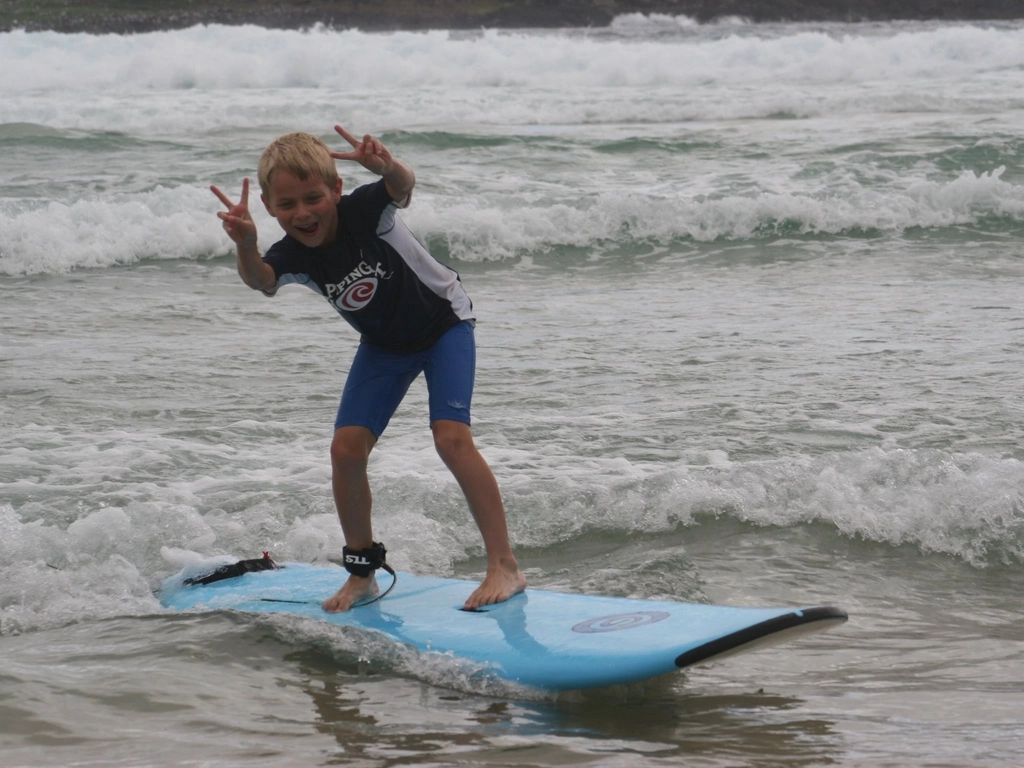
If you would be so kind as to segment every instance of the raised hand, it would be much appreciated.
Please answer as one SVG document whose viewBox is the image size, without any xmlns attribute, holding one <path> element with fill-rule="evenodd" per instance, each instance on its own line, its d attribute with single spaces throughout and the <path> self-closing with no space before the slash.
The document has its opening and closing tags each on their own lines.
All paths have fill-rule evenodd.
<svg viewBox="0 0 1024 768">
<path fill-rule="evenodd" d="M 245 177 L 243 181 L 240 201 L 235 205 L 217 186 L 210 186 L 211 190 L 228 209 L 226 212 L 218 211 L 217 215 L 223 222 L 223 228 L 230 238 L 238 245 L 244 245 L 255 246 L 257 239 L 257 229 L 248 209 L 249 179 Z"/>
<path fill-rule="evenodd" d="M 331 157 L 340 160 L 351 160 L 357 162 L 371 172 L 382 176 L 388 173 L 394 166 L 395 160 L 385 146 L 377 139 L 368 134 L 364 136 L 362 140 L 358 140 L 339 125 L 335 125 L 335 131 L 354 148 L 349 152 L 331 152 Z"/>
</svg>

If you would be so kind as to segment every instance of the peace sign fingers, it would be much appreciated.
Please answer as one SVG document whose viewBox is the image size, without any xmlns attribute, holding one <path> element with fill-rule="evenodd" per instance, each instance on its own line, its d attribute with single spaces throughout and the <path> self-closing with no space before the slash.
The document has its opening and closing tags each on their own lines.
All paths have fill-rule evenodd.
<svg viewBox="0 0 1024 768">
<path fill-rule="evenodd" d="M 216 185 L 211 185 L 210 189 L 217 198 L 227 207 L 227 211 L 218 211 L 217 215 L 222 220 L 224 230 L 237 245 L 246 242 L 255 242 L 256 236 L 256 228 L 248 209 L 249 185 L 249 178 L 243 180 L 240 201 L 236 204 L 222 191 Z"/>
<path fill-rule="evenodd" d="M 229 212 L 237 206 L 215 185 L 211 185 L 210 189 L 229 210 Z M 241 198 L 237 207 L 248 209 L 249 179 L 243 178 Z"/>
<path fill-rule="evenodd" d="M 341 126 L 336 124 L 335 131 L 353 147 L 353 151 L 343 153 L 337 152 L 330 152 L 331 157 L 340 160 L 351 160 L 359 163 L 372 172 L 382 175 L 388 171 L 393 165 L 393 159 L 390 153 L 378 139 L 368 134 L 364 135 L 362 140 L 357 139 Z"/>
<path fill-rule="evenodd" d="M 360 146 L 361 142 L 354 137 L 341 126 L 335 124 L 334 128 L 337 133 L 349 143 L 352 147 L 357 148 Z"/>
</svg>

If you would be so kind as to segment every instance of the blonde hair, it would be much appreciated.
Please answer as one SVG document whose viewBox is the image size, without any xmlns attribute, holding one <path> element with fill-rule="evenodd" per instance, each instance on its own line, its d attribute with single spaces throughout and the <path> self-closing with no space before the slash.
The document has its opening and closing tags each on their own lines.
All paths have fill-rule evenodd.
<svg viewBox="0 0 1024 768">
<path fill-rule="evenodd" d="M 335 161 L 330 155 L 330 149 L 322 140 L 308 133 L 296 132 L 283 135 L 274 140 L 262 153 L 258 166 L 258 180 L 264 196 L 269 198 L 269 187 L 271 178 L 276 171 L 283 169 L 289 171 L 302 181 L 306 181 L 312 176 L 318 176 L 331 188 L 337 183 L 339 177 Z"/>
</svg>

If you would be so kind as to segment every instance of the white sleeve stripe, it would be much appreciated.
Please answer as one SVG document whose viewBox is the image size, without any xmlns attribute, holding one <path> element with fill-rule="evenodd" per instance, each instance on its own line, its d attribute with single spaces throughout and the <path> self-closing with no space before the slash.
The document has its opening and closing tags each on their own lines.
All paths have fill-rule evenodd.
<svg viewBox="0 0 1024 768">
<path fill-rule="evenodd" d="M 390 217 L 392 226 L 380 237 L 396 251 L 422 283 L 435 294 L 449 301 L 453 310 L 460 320 L 475 320 L 470 300 L 455 271 L 434 259 L 419 242 L 401 219 L 396 217 L 393 212 Z"/>
<path fill-rule="evenodd" d="M 312 280 L 308 274 L 302 273 L 283 273 L 278 279 L 275 291 L 281 287 L 290 284 L 300 284 L 305 285 L 322 296 L 321 288 Z"/>
<path fill-rule="evenodd" d="M 382 213 L 377 226 L 376 234 L 382 238 L 393 229 L 397 220 L 396 213 L 396 205 L 393 203 L 387 206 Z"/>
</svg>

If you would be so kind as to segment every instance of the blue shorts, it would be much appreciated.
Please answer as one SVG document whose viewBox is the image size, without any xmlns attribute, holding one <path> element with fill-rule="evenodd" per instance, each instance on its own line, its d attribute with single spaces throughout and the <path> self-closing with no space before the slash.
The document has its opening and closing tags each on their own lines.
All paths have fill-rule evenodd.
<svg viewBox="0 0 1024 768">
<path fill-rule="evenodd" d="M 471 321 L 463 321 L 452 327 L 429 349 L 417 353 L 399 354 L 365 343 L 359 345 L 344 388 L 335 423 L 335 429 L 345 426 L 363 426 L 379 438 L 419 372 L 424 372 L 428 388 L 430 423 L 442 418 L 470 424 L 470 407 L 475 375 L 475 343 L 473 327 Z"/>
</svg>

